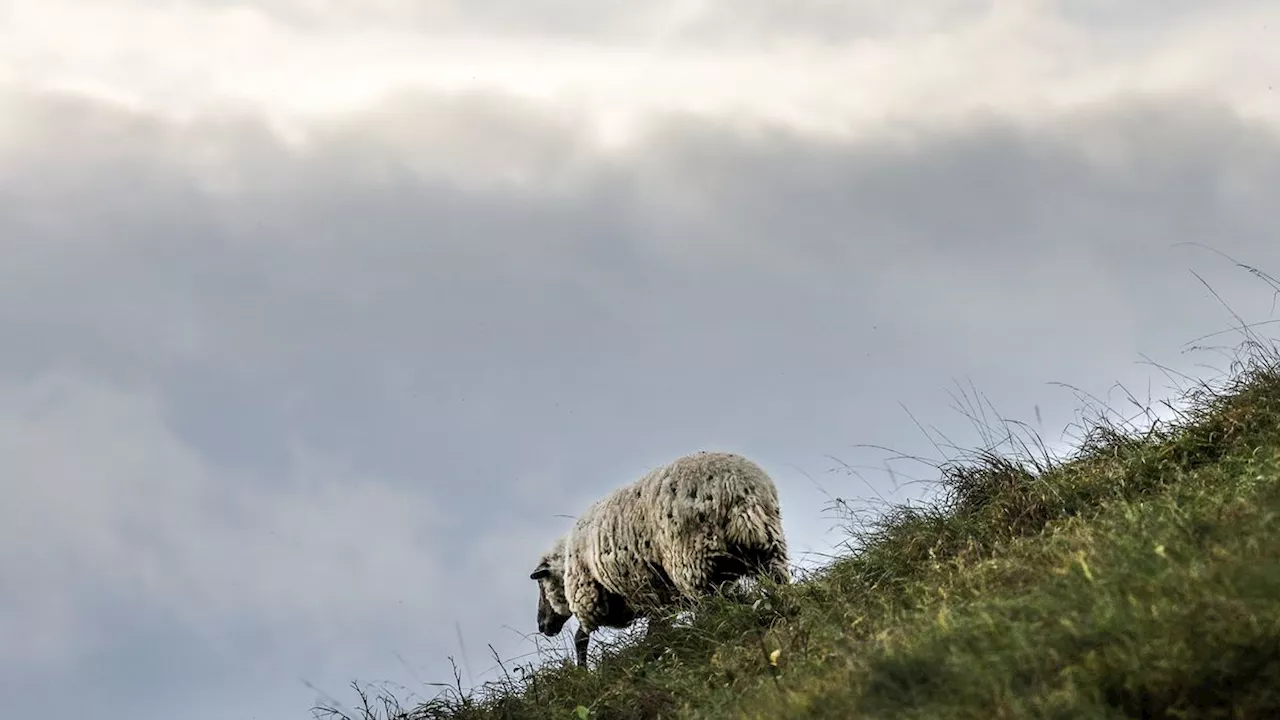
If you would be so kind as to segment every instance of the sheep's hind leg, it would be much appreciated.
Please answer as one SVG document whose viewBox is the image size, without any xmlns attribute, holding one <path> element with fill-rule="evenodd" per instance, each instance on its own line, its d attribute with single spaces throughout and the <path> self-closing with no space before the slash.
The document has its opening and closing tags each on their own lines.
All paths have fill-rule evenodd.
<svg viewBox="0 0 1280 720">
<path fill-rule="evenodd" d="M 781 556 L 775 555 L 772 559 L 765 574 L 778 585 L 787 585 L 792 583 L 791 570 L 784 554 Z"/>
<path fill-rule="evenodd" d="M 687 558 L 684 565 L 676 572 L 671 574 L 671 581 L 685 599 L 692 600 L 712 594 L 717 590 L 716 574 L 716 563 L 714 558 L 705 555 L 697 559 Z"/>
<path fill-rule="evenodd" d="M 643 638 L 647 641 L 656 637 L 660 637 L 665 631 L 671 627 L 671 623 L 665 614 L 654 613 L 647 618 L 646 623 L 646 631 Z"/>
<path fill-rule="evenodd" d="M 656 661 L 664 654 L 671 645 L 672 635 L 676 630 L 674 623 L 675 606 L 665 606 L 655 609 L 646 617 L 646 629 L 640 644 L 647 649 L 644 655 L 649 661 Z"/>
</svg>

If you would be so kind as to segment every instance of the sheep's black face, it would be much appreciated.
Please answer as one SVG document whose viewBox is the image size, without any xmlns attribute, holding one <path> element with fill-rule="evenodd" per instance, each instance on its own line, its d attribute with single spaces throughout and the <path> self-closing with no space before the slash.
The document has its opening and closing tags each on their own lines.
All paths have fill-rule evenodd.
<svg viewBox="0 0 1280 720">
<path fill-rule="evenodd" d="M 557 613 L 547 598 L 547 594 L 544 588 L 540 586 L 539 591 L 539 599 L 537 619 L 539 631 L 549 637 L 559 634 L 568 620 L 570 616 Z"/>
<path fill-rule="evenodd" d="M 550 557 L 544 557 L 530 577 L 539 583 L 539 597 L 537 617 L 539 631 L 547 636 L 555 636 L 561 631 L 571 615 L 565 593 L 563 575 L 559 553 L 552 553 Z"/>
</svg>

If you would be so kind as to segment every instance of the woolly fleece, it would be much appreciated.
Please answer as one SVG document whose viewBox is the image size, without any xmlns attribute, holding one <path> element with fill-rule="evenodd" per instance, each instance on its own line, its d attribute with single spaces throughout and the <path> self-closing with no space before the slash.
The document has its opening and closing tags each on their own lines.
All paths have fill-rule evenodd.
<svg viewBox="0 0 1280 720">
<path fill-rule="evenodd" d="M 540 559 L 554 568 L 546 586 L 547 600 L 561 613 L 571 612 L 588 633 L 600 627 L 623 627 L 649 610 L 683 597 L 691 599 L 712 592 L 718 584 L 758 571 L 780 582 L 789 582 L 790 576 L 776 488 L 767 473 L 755 463 L 737 454 L 718 452 L 700 452 L 678 458 L 597 501 L 581 515 L 570 532 Z"/>
</svg>

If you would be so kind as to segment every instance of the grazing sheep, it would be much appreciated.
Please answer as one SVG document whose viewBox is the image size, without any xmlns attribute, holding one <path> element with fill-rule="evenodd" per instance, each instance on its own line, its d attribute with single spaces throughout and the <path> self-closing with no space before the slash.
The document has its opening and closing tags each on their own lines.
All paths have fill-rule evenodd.
<svg viewBox="0 0 1280 720">
<path fill-rule="evenodd" d="M 585 666 L 590 633 L 601 627 L 622 628 L 683 597 L 691 600 L 716 591 L 722 584 L 759 573 L 780 583 L 790 582 L 786 544 L 782 528 L 776 487 L 762 468 L 746 458 L 730 453 L 700 452 L 678 458 L 595 502 L 580 516 L 571 530 L 544 553 L 530 577 L 539 582 L 538 627 L 545 636 L 557 636 L 571 615 L 580 621 L 574 641 L 579 666 Z"/>
</svg>

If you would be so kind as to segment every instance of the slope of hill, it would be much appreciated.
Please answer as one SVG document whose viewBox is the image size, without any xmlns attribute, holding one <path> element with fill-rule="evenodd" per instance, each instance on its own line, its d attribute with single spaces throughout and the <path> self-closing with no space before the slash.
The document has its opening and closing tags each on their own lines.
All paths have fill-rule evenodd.
<svg viewBox="0 0 1280 720">
<path fill-rule="evenodd" d="M 548 661 L 519 669 L 475 693 L 452 690 L 419 707 L 402 709 L 390 696 L 371 697 L 361 712 L 320 711 L 333 717 L 441 719 L 650 718 L 1280 718 L 1280 365 L 1274 352 L 1253 348 L 1221 384 L 1199 384 L 1187 393 L 1175 419 L 1138 432 L 1098 418 L 1072 457 L 1058 460 L 988 450 L 942 466 L 943 498 L 933 507 L 898 507 L 854 535 L 848 554 L 789 587 L 761 589 L 755 603 L 708 600 L 690 621 L 650 646 L 640 639 L 606 649 L 595 668 L 584 670 Z"/>
</svg>

